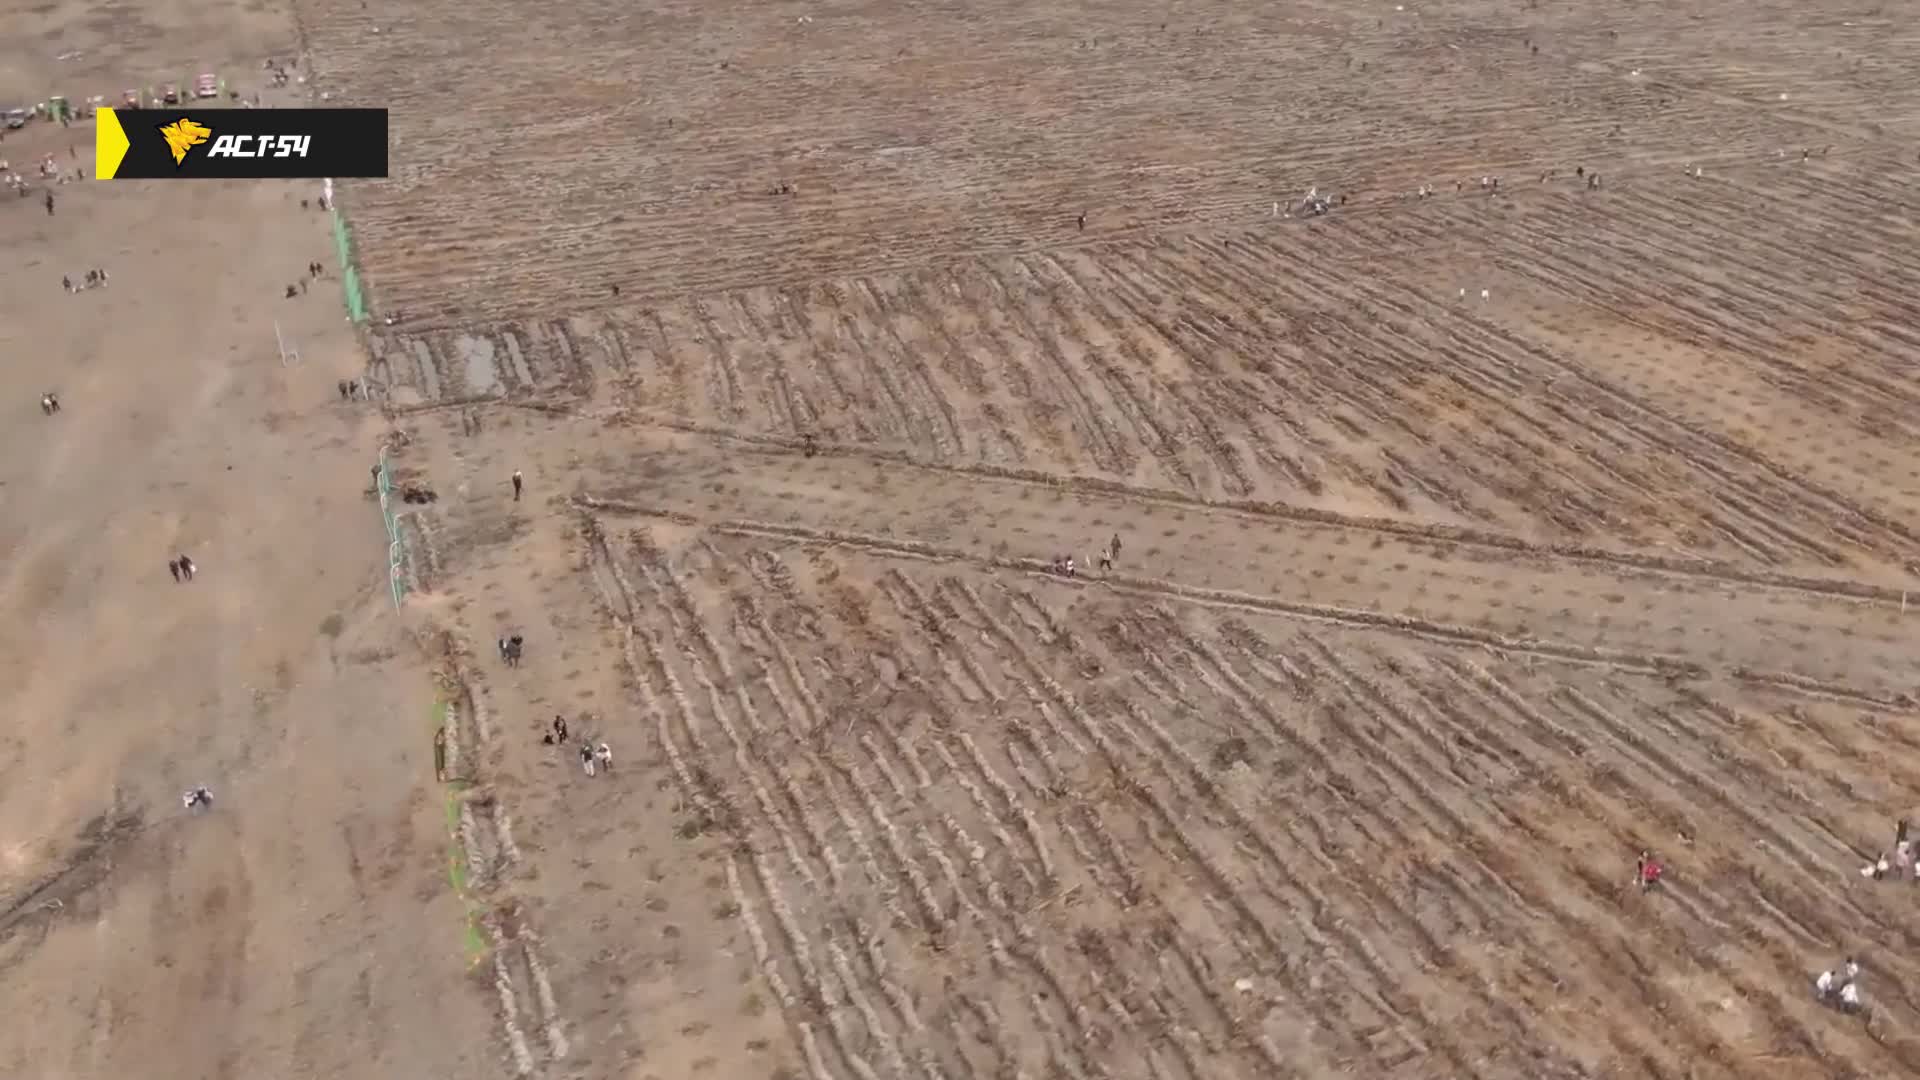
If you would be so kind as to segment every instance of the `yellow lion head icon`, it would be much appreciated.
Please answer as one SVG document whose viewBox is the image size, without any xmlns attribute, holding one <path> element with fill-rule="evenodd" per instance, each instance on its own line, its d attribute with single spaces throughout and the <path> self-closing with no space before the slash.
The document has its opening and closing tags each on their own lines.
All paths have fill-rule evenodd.
<svg viewBox="0 0 1920 1080">
<path fill-rule="evenodd" d="M 193 146 L 206 142 L 212 133 L 210 129 L 187 118 L 182 118 L 174 123 L 163 125 L 159 129 L 175 160 L 177 167 L 183 164 L 186 153 Z"/>
</svg>

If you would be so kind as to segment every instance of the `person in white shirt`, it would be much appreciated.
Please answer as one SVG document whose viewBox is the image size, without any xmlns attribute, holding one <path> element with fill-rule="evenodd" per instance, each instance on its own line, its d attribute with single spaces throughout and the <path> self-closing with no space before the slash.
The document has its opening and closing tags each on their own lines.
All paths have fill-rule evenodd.
<svg viewBox="0 0 1920 1080">
<path fill-rule="evenodd" d="M 1835 981 L 1834 971 L 1828 970 L 1822 972 L 1817 978 L 1815 984 L 1817 997 L 1822 1000 L 1827 999 L 1832 993 Z"/>
<path fill-rule="evenodd" d="M 1860 999 L 1856 983 L 1849 982 L 1841 990 L 1839 996 L 1840 1007 L 1845 1011 L 1850 1012 L 1858 1011 L 1860 1004 Z"/>
</svg>

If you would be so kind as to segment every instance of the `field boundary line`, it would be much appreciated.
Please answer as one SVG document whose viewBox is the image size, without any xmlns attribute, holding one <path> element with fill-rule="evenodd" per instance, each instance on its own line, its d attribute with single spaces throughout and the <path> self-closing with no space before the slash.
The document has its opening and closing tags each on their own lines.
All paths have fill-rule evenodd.
<svg viewBox="0 0 1920 1080">
<path fill-rule="evenodd" d="M 351 239 L 351 231 L 343 214 L 339 209 L 332 180 L 328 178 L 323 181 L 323 200 L 329 214 L 342 276 L 343 295 L 349 318 L 357 326 L 369 321 L 361 279 L 354 256 L 354 246 Z"/>
<path fill-rule="evenodd" d="M 1098 478 L 992 466 L 932 463 L 912 458 L 903 452 L 815 443 L 816 453 L 884 462 L 925 471 L 1067 491 L 1076 494 L 1140 501 L 1266 520 L 1385 534 L 1403 539 L 1470 546 L 1536 558 L 1581 562 L 1640 573 L 1762 587 L 1830 598 L 1904 605 L 1910 593 L 1920 595 L 1920 582 L 1909 590 L 1843 578 L 1810 577 L 1750 569 L 1706 558 L 1635 553 L 1561 542 L 1538 542 L 1474 527 L 1362 516 L 1268 501 L 1214 499 Z M 646 425 L 782 451 L 804 452 L 806 445 L 802 439 L 742 433 L 696 423 L 647 418 Z"/>
<path fill-rule="evenodd" d="M 389 445 L 383 444 L 380 449 L 374 473 L 375 488 L 388 538 L 387 558 L 389 591 L 396 611 L 401 608 L 407 590 L 402 581 L 406 544 L 398 515 L 391 509 L 391 497 L 393 490 Z"/>
</svg>

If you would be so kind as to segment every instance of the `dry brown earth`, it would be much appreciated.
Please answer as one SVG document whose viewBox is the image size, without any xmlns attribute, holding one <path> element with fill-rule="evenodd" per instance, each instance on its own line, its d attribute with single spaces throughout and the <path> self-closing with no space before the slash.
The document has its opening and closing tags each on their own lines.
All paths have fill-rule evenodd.
<svg viewBox="0 0 1920 1080">
<path fill-rule="evenodd" d="M 145 1075 L 893 1078 L 1887 1077 L 1920 1071 L 1911 885 L 1862 879 L 1920 781 L 1910 598 L 1920 567 L 1916 31 L 1893 7 L 1294 4 L 517 5 L 296 0 L 291 30 L 266 13 L 236 57 L 297 47 L 329 101 L 394 108 L 393 179 L 340 185 L 378 325 L 351 342 L 326 297 L 285 304 L 261 286 L 327 240 L 287 188 L 73 194 L 75 223 L 9 204 L 8 343 L 59 342 L 70 412 L 49 425 L 23 410 L 5 487 L 19 726 L 0 803 L 0 998 L 31 1034 L 0 1036 L 0 1064 L 29 1075 L 122 1075 L 187 1025 L 220 1032 Z M 379 444 L 437 502 L 403 508 L 407 602 L 383 611 L 379 517 L 357 489 Z M 111 291 L 21 301 L 97 233 L 122 240 Z M 1849 953 L 1863 961 L 1864 1017 L 1821 1007 L 1810 980 Z M 148 549 L 206 544 L 203 582 L 156 596 Z M 224 793 L 217 815 L 180 821 L 174 791 L 210 774 Z M 260 347 L 278 303 L 308 361 L 284 371 Z M 319 402 L 363 362 L 381 411 Z M 57 369 L 51 357 L 4 376 L 25 406 Z M 455 778 L 431 783 L 432 716 L 444 718 Z M 1658 894 L 1628 884 L 1642 848 L 1672 867 Z M 582 775 L 579 738 L 611 745 L 611 775 Z M 178 342 L 187 375 L 144 363 L 156 341 Z M 218 273 L 178 273 L 184 243 L 205 244 Z M 1311 186 L 1347 196 L 1324 218 L 1297 210 Z M 525 664 L 501 664 L 493 640 L 525 634 Z M 557 714 L 576 743 L 542 743 Z"/>
</svg>

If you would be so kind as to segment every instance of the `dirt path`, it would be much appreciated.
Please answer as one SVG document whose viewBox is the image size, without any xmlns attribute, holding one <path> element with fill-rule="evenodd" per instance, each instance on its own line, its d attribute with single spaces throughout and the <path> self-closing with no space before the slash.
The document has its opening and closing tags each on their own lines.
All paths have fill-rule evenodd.
<svg viewBox="0 0 1920 1080">
<path fill-rule="evenodd" d="M 857 548 L 909 559 L 923 552 L 1036 575 L 1056 556 L 1073 555 L 1081 575 L 1075 586 L 1172 595 L 1220 605 L 1311 613 L 1356 624 L 1399 621 L 1463 641 L 1481 640 L 1562 657 L 1585 655 L 1648 670 L 1664 664 L 1811 680 L 1871 702 L 1916 690 L 1905 669 L 1900 592 L 1844 579 L 1759 578 L 1734 567 L 1619 555 L 1571 556 L 1495 534 L 1453 534 L 1306 517 L 1129 497 L 1124 491 L 970 472 L 951 472 L 855 454 L 812 457 L 728 439 L 661 431 L 635 434 L 624 457 L 560 480 L 588 500 L 748 535 Z M 527 416 L 518 423 L 546 456 L 577 456 L 596 441 L 578 423 Z M 1112 575 L 1099 572 L 1098 557 L 1115 533 L 1123 536 L 1123 554 Z M 594 475 L 624 477 L 598 488 Z"/>
</svg>

